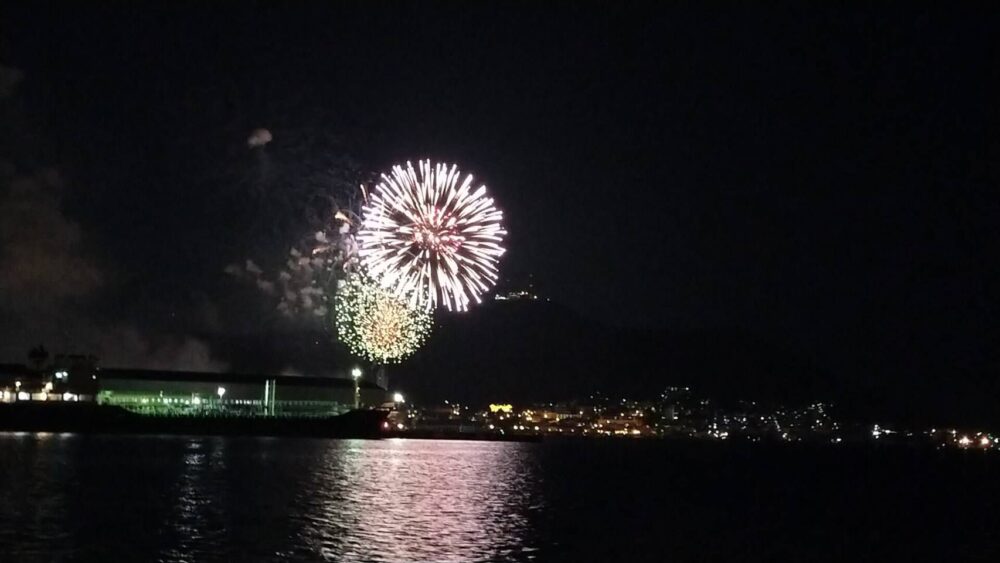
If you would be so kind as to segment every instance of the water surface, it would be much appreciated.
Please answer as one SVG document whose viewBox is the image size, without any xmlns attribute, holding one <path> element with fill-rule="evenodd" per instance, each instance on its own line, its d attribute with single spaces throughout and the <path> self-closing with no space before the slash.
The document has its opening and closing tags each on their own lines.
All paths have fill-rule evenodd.
<svg viewBox="0 0 1000 563">
<path fill-rule="evenodd" d="M 995 560 L 1000 553 L 1000 458 L 987 454 L 896 449 L 772 447 L 616 441 L 526 444 L 514 443 L 402 440 L 373 441 L 194 437 L 91 436 L 25 433 L 0 435 L 0 561 L 452 561 L 647 560 L 651 561 L 902 560 L 933 556 L 961 560 Z"/>
</svg>

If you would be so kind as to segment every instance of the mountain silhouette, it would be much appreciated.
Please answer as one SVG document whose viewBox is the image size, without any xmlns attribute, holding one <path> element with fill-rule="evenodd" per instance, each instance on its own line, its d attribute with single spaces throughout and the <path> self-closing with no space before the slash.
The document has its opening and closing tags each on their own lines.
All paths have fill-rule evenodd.
<svg viewBox="0 0 1000 563">
<path fill-rule="evenodd" d="M 746 399 L 797 402 L 822 398 L 829 379 L 819 368 L 762 339 L 736 331 L 669 332 L 615 328 L 584 317 L 554 302 L 526 301 L 489 302 L 464 314 L 439 314 L 433 334 L 422 350 L 402 365 L 389 367 L 392 382 L 422 397 L 478 402 L 489 401 L 553 401 L 584 398 L 596 391 L 615 396 L 653 397 L 667 386 L 688 386 L 720 400 Z"/>
</svg>

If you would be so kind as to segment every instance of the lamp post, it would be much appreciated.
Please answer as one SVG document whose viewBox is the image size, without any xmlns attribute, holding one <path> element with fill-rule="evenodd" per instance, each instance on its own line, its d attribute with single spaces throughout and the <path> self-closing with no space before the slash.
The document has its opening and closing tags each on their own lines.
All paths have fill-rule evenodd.
<svg viewBox="0 0 1000 563">
<path fill-rule="evenodd" d="M 359 382 L 362 375 L 362 371 L 358 366 L 352 369 L 351 373 L 354 383 L 354 408 L 356 409 L 360 408 L 360 386 Z"/>
</svg>

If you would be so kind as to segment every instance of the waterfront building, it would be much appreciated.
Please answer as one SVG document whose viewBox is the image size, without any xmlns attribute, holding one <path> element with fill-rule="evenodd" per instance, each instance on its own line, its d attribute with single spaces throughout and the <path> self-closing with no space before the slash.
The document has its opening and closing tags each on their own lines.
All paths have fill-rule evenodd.
<svg viewBox="0 0 1000 563">
<path fill-rule="evenodd" d="M 341 414 L 354 408 L 356 387 L 354 380 L 320 377 L 113 369 L 102 369 L 98 378 L 100 389 L 97 395 L 97 403 L 118 406 L 138 412 L 162 414 L 210 414 L 215 413 L 282 416 L 327 416 Z M 386 402 L 386 391 L 372 382 L 361 380 L 357 382 L 361 406 L 380 406 Z"/>
<path fill-rule="evenodd" d="M 386 390 L 367 380 L 281 375 L 243 374 L 107 368 L 98 370 L 95 359 L 83 356 L 58 356 L 54 366 L 40 371 L 20 365 L 0 364 L 0 402 L 35 401 L 66 401 L 89 402 L 120 407 L 142 414 L 173 416 L 206 416 L 221 415 L 318 417 L 342 414 L 354 408 L 356 393 L 361 407 L 380 407 L 388 401 Z"/>
</svg>

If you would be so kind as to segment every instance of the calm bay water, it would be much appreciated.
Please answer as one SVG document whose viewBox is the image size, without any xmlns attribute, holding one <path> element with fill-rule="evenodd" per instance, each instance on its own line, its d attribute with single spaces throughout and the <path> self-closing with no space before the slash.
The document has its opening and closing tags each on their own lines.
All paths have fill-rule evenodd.
<svg viewBox="0 0 1000 563">
<path fill-rule="evenodd" d="M 0 434 L 0 561 L 571 561 L 625 560 L 692 561 L 912 560 L 938 556 L 954 560 L 996 560 L 1000 551 L 1000 456 L 971 452 L 916 451 L 908 449 L 721 445 L 644 442 L 499 443 L 407 440 L 357 441 L 283 439 Z"/>
</svg>

